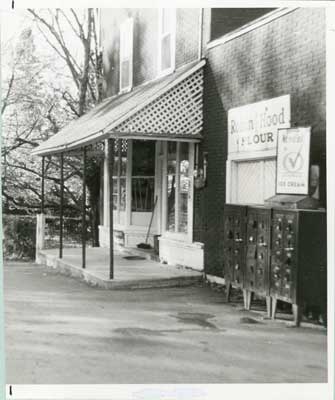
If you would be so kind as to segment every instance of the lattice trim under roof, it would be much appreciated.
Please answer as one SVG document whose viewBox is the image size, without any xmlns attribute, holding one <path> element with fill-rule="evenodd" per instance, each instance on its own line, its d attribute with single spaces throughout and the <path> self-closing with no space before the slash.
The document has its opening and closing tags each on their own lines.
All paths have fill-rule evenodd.
<svg viewBox="0 0 335 400">
<path fill-rule="evenodd" d="M 203 69 L 200 69 L 146 106 L 114 129 L 112 131 L 123 133 L 136 133 L 162 135 L 189 135 L 200 134 L 203 122 Z"/>
<path fill-rule="evenodd" d="M 203 92 L 203 68 L 206 60 L 200 60 L 178 69 L 174 73 L 136 87 L 131 92 L 106 99 L 82 117 L 70 123 L 55 135 L 50 138 L 32 152 L 37 155 L 47 155 L 71 151 L 112 137 L 125 139 L 138 138 L 156 140 L 174 140 L 199 141 L 201 137 L 203 114 L 202 98 Z"/>
</svg>

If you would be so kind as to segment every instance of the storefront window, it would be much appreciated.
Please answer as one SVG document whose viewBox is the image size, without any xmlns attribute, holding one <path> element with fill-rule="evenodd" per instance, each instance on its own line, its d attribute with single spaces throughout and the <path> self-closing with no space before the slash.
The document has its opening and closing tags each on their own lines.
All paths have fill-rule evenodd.
<svg viewBox="0 0 335 400">
<path fill-rule="evenodd" d="M 155 165 L 155 141 L 148 141 L 134 140 L 133 145 L 132 192 L 132 211 L 139 212 L 150 212 L 153 210 L 154 202 L 154 195 Z"/>
<path fill-rule="evenodd" d="M 188 216 L 188 197 L 190 185 L 189 170 L 189 164 L 188 143 L 180 143 L 180 152 L 179 169 L 180 173 L 179 188 L 179 207 L 178 230 L 180 232 L 187 233 L 187 229 L 188 225 L 187 226 Z"/>
<path fill-rule="evenodd" d="M 182 143 L 168 142 L 167 147 L 167 230 L 171 232 L 188 233 L 188 201 L 190 189 L 190 174 L 189 151 L 189 143 Z"/>
<path fill-rule="evenodd" d="M 127 154 L 127 142 L 124 140 L 116 140 L 115 143 L 114 155 L 113 176 L 113 211 L 125 211 L 126 203 L 126 176 Z"/>
<path fill-rule="evenodd" d="M 167 161 L 167 221 L 167 230 L 173 232 L 175 231 L 175 204 L 176 178 L 176 142 L 168 142 Z"/>
</svg>

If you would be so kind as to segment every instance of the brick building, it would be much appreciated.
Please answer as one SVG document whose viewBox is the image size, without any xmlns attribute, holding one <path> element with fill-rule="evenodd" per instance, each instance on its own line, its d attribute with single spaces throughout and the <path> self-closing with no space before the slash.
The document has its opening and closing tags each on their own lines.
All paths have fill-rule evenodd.
<svg viewBox="0 0 335 400">
<path fill-rule="evenodd" d="M 155 238 L 159 237 L 159 255 L 162 261 L 202 270 L 210 277 L 223 277 L 223 212 L 225 204 L 261 204 L 276 193 L 277 128 L 311 126 L 311 148 L 310 161 L 317 182 L 311 194 L 319 200 L 321 206 L 326 207 L 326 99 L 325 12 L 323 8 L 269 9 L 260 8 L 246 9 L 101 9 L 101 41 L 103 56 L 105 100 L 92 111 L 77 121 L 78 137 L 73 137 L 65 130 L 39 147 L 36 153 L 42 155 L 69 149 L 115 137 L 115 152 L 112 189 L 106 157 L 101 184 L 103 191 L 101 205 L 100 246 L 109 246 L 109 212 L 113 209 L 114 221 L 114 234 L 125 247 L 133 247 L 144 241 L 152 218 L 149 241 L 153 246 Z M 109 205 L 109 190 L 113 190 L 113 208 Z M 249 115 L 259 113 L 255 120 Z"/>
<path fill-rule="evenodd" d="M 257 152 L 249 151 L 229 154 L 228 143 L 228 111 L 238 107 L 284 96 L 289 96 L 290 126 L 312 126 L 310 164 L 319 167 L 319 195 L 321 206 L 326 207 L 326 80 L 325 13 L 324 9 L 310 8 L 301 8 L 292 10 L 272 10 L 245 25 L 240 11 L 218 9 L 206 10 L 204 14 L 204 54 L 206 61 L 204 91 L 204 124 L 202 150 L 208 152 L 208 178 L 207 187 L 197 195 L 196 210 L 198 229 L 195 233 L 195 238 L 205 244 L 205 271 L 211 275 L 222 276 L 223 252 L 222 228 L 223 208 L 224 203 L 232 203 L 263 204 L 265 198 L 275 195 L 275 178 L 276 140 L 271 149 L 265 148 Z M 228 21 L 233 21 L 236 16 L 235 23 L 230 29 Z M 220 21 L 214 27 L 210 22 L 212 16 L 212 22 Z M 220 37 L 220 27 L 225 30 Z M 246 18 L 251 17 L 247 11 Z"/>
</svg>

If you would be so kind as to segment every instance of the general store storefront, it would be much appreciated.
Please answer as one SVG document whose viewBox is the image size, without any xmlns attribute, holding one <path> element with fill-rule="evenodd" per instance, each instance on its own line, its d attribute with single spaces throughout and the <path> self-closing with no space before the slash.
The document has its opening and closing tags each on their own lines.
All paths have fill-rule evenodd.
<svg viewBox="0 0 335 400">
<path fill-rule="evenodd" d="M 196 164 L 196 148 L 202 137 L 203 105 L 203 69 L 205 62 L 200 61 L 181 68 L 173 74 L 138 87 L 129 93 L 107 99 L 84 116 L 70 124 L 56 135 L 41 145 L 35 153 L 41 156 L 65 154 L 76 149 L 84 149 L 97 142 L 104 143 L 105 158 L 102 178 L 103 192 L 103 216 L 99 230 L 100 247 L 110 247 L 110 232 L 113 230 L 115 242 L 126 247 L 134 247 L 146 241 L 154 247 L 154 236 L 159 244 L 159 255 L 161 260 L 170 264 L 179 264 L 201 270 L 203 266 L 203 244 L 193 242 L 193 175 Z"/>
<path fill-rule="evenodd" d="M 326 212 L 319 204 L 318 182 L 318 165 L 310 166 L 310 147 L 311 127 L 291 127 L 291 113 L 290 94 L 234 108 L 228 111 L 228 145 L 226 202 L 223 215 L 224 235 L 223 239 L 224 257 L 223 266 L 228 299 L 232 285 L 243 290 L 245 308 L 250 309 L 252 296 L 255 294 L 266 297 L 268 316 L 275 316 L 278 300 L 291 303 L 296 325 L 300 323 L 302 308 L 307 305 L 317 306 L 325 322 L 326 305 Z M 314 232 L 310 231 L 312 225 Z"/>
</svg>

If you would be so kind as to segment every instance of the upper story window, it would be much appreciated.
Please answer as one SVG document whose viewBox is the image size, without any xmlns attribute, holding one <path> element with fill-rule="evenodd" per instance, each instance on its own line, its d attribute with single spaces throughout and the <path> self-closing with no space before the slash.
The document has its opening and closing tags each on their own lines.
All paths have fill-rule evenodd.
<svg viewBox="0 0 335 400">
<path fill-rule="evenodd" d="M 158 69 L 160 74 L 168 73 L 173 71 L 175 67 L 175 61 L 176 21 L 176 9 L 172 8 L 164 8 L 159 10 L 159 34 Z"/>
<path fill-rule="evenodd" d="M 97 45 L 100 52 L 101 49 L 102 42 L 101 39 L 101 9 L 99 8 L 94 8 L 94 22 Z"/>
<path fill-rule="evenodd" d="M 129 18 L 123 22 L 120 27 L 120 91 L 124 91 L 131 90 L 133 81 L 133 18 Z"/>
<path fill-rule="evenodd" d="M 214 40 L 245 25 L 250 22 L 276 9 L 274 8 L 212 8 L 211 11 L 211 35 L 210 40 Z"/>
</svg>

